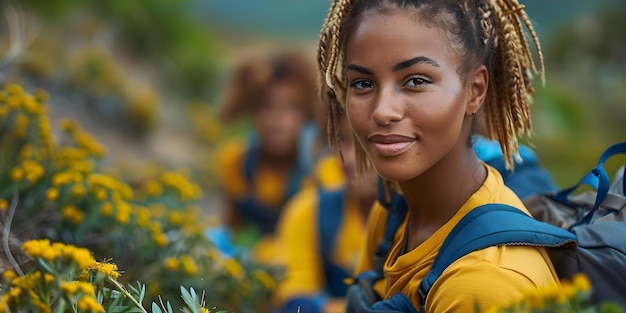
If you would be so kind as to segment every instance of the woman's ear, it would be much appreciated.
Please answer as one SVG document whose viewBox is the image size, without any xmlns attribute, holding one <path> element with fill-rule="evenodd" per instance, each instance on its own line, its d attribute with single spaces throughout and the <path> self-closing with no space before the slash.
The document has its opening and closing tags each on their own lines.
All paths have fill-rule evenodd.
<svg viewBox="0 0 626 313">
<path fill-rule="evenodd" d="M 466 107 L 465 115 L 468 116 L 475 115 L 482 106 L 486 97 L 489 84 L 489 74 L 487 69 L 483 64 L 476 69 L 470 73 L 467 79 L 468 86 L 468 90 L 469 98 Z"/>
</svg>

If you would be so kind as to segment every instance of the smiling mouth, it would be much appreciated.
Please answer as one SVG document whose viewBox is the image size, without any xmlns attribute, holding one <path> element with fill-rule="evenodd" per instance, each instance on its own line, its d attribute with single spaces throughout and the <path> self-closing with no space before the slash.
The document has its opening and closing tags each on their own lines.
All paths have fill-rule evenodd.
<svg viewBox="0 0 626 313">
<path fill-rule="evenodd" d="M 416 139 L 402 136 L 374 136 L 370 139 L 379 155 L 384 156 L 394 156 L 402 153 L 408 149 L 415 141 Z"/>
</svg>

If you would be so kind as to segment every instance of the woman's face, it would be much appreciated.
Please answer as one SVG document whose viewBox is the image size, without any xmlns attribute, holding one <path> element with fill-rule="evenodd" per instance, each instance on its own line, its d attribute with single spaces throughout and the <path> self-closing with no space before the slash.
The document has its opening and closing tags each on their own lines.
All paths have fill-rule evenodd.
<svg viewBox="0 0 626 313">
<path fill-rule="evenodd" d="M 414 10 L 394 10 L 383 14 L 373 11 L 362 15 L 347 42 L 345 63 L 347 67 L 348 88 L 346 98 L 347 114 L 351 127 L 380 175 L 385 179 L 403 182 L 419 176 L 448 156 L 451 150 L 467 145 L 470 127 L 472 109 L 467 106 L 468 93 L 464 86 L 458 71 L 461 60 L 451 47 L 447 32 L 438 27 L 421 22 Z"/>
<path fill-rule="evenodd" d="M 305 114 L 303 110 L 302 98 L 296 85 L 285 83 L 273 84 L 268 91 L 264 104 L 259 107 L 254 115 L 254 120 L 257 131 L 260 138 L 263 151 L 268 154 L 278 157 L 283 157 L 295 153 L 297 146 L 300 131 L 305 122 Z"/>
</svg>

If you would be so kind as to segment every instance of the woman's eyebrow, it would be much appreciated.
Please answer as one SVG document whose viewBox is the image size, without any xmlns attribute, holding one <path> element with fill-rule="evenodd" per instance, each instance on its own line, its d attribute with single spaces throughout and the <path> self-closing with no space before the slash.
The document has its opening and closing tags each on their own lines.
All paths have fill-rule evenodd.
<svg viewBox="0 0 626 313">
<path fill-rule="evenodd" d="M 370 75 L 374 74 L 372 73 L 374 72 L 364 67 L 354 64 L 350 64 L 348 65 L 347 66 L 347 70 L 351 71 L 350 70 L 359 72 L 365 74 Z"/>
<path fill-rule="evenodd" d="M 399 71 L 410 67 L 414 65 L 419 63 L 423 63 L 428 64 L 435 67 L 440 67 L 439 63 L 436 62 L 436 61 L 424 56 L 419 56 L 405 61 L 403 61 L 393 66 L 392 70 L 395 72 L 395 71 Z"/>
</svg>

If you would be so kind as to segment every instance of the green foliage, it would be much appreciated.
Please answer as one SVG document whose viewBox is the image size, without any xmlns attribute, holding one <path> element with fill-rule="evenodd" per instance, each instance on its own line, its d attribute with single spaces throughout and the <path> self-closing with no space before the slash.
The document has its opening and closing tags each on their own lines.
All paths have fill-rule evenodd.
<svg viewBox="0 0 626 313">
<path fill-rule="evenodd" d="M 615 7 L 584 19 L 575 20 L 552 34 L 542 38 L 543 47 L 547 70 L 545 88 L 538 85 L 532 113 L 535 129 L 532 141 L 545 167 L 549 169 L 562 187 L 573 185 L 588 170 L 596 163 L 600 152 L 610 145 L 624 140 L 626 108 L 624 104 L 626 100 L 626 65 L 623 61 L 622 52 L 626 50 L 626 37 L 622 30 L 626 25 L 620 1 Z M 617 169 L 617 165 L 610 164 L 608 169 L 609 173 Z"/>
<path fill-rule="evenodd" d="M 220 69 L 220 62 L 224 53 L 219 40 L 202 22 L 190 16 L 190 3 L 186 1 L 159 0 L 139 1 L 111 0 L 107 1 L 91 0 L 80 1 L 62 0 L 50 5 L 49 1 L 27 1 L 23 3 L 24 8 L 37 14 L 45 24 L 55 29 L 57 37 L 62 38 L 61 33 L 74 30 L 65 27 L 84 27 L 88 25 L 98 25 L 88 37 L 108 36 L 112 35 L 118 48 L 128 52 L 138 62 L 154 65 L 154 69 L 162 72 L 158 76 L 163 78 L 162 83 L 178 92 L 186 98 L 207 97 L 207 92 L 216 81 L 216 76 Z M 82 21 L 83 25 L 68 25 L 68 20 Z M 80 20 L 75 18 L 81 16 Z"/>
<path fill-rule="evenodd" d="M 197 202 L 204 191 L 187 177 L 185 172 L 160 167 L 143 173 L 140 178 L 127 181 L 104 173 L 100 159 L 108 150 L 82 129 L 78 123 L 68 120 L 61 122 L 60 137 L 54 136 L 46 112 L 46 92 L 37 90 L 35 97 L 17 85 L 8 85 L 0 94 L 0 175 L 0 213 L 2 224 L 12 228 L 10 241 L 17 260 L 1 264 L 20 264 L 27 259 L 16 251 L 14 244 L 34 238 L 45 238 L 87 248 L 99 259 L 112 259 L 125 270 L 120 283 L 141 281 L 147 284 L 147 288 L 130 289 L 141 299 L 153 301 L 161 294 L 175 304 L 180 304 L 179 286 L 187 286 L 205 292 L 207 301 L 213 305 L 239 312 L 263 312 L 269 310 L 275 283 L 271 269 L 241 257 L 234 258 L 223 256 L 204 235 L 204 231 L 216 225 L 215 219 L 204 215 Z M 116 299 L 113 292 L 101 299 L 103 304 Z M 55 269 L 42 262 L 41 267 L 50 273 Z"/>
</svg>

